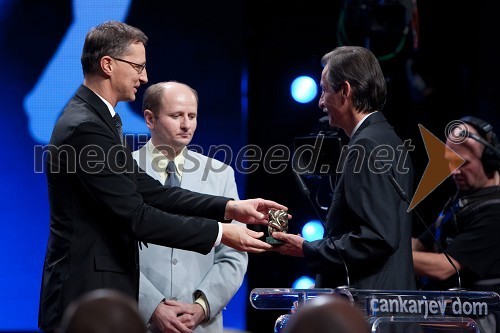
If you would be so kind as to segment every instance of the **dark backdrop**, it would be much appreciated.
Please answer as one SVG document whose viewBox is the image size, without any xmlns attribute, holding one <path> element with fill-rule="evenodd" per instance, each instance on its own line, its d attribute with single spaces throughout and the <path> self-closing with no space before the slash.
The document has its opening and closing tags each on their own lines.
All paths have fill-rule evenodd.
<svg viewBox="0 0 500 333">
<path fill-rule="evenodd" d="M 419 28 L 418 48 L 414 49 L 409 38 L 405 48 L 395 57 L 381 63 L 388 82 L 389 96 L 384 113 L 403 140 L 409 139 L 416 148 L 410 155 L 415 167 L 415 188 L 419 181 L 428 161 L 418 127 L 420 123 L 442 140 L 446 137 L 443 130 L 448 122 L 468 114 L 484 118 L 498 128 L 498 115 L 493 92 L 498 85 L 495 81 L 499 73 L 499 67 L 494 60 L 499 52 L 492 50 L 490 38 L 494 36 L 491 5 L 485 2 L 475 5 L 423 0 L 418 2 Z M 294 138 L 316 132 L 320 128 L 317 120 L 324 115 L 317 106 L 317 97 L 313 102 L 303 105 L 294 102 L 289 93 L 289 82 L 298 74 L 309 74 L 319 83 L 322 68 L 320 64 L 321 56 L 340 43 L 337 37 L 337 24 L 339 17 L 340 1 L 291 1 L 286 7 L 267 11 L 258 18 L 247 14 L 251 34 L 247 44 L 249 60 L 249 141 L 268 149 L 277 143 L 292 147 Z M 299 233 L 304 222 L 318 218 L 308 201 L 299 190 L 289 167 L 279 174 L 270 174 L 261 169 L 248 176 L 247 196 L 259 195 L 273 198 L 287 205 L 294 217 L 290 222 L 290 232 Z M 294 280 L 301 275 L 315 276 L 307 268 L 303 258 L 287 258 L 274 253 L 251 255 L 248 273 L 250 288 L 267 288 L 290 287 Z M 454 192 L 453 183 L 449 178 L 415 208 L 427 223 L 431 223 L 436 217 L 447 196 Z M 276 319 L 284 311 L 261 311 L 249 307 L 247 311 L 248 329 L 254 332 L 269 332 Z M 317 190 L 320 204 L 328 205 L 328 178 L 305 177 L 315 201 Z M 379 35 L 372 40 L 379 46 L 390 48 L 391 39 L 387 37 L 387 43 L 376 38 L 385 38 Z M 414 224 L 415 235 L 422 231 L 423 226 L 415 219 Z M 410 83 L 419 81 L 426 85 L 416 90 Z M 375 55 L 386 54 L 383 50 Z"/>
<path fill-rule="evenodd" d="M 294 138 L 314 133 L 318 128 L 318 119 L 325 115 L 317 108 L 317 97 L 312 103 L 300 104 L 293 101 L 289 92 L 290 83 L 296 75 L 308 74 L 319 82 L 321 70 L 320 57 L 339 44 L 337 24 L 343 1 L 296 0 L 278 4 L 262 1 L 168 2 L 131 0 L 130 9 L 123 14 L 125 21 L 142 29 L 151 38 L 147 50 L 149 83 L 167 80 L 184 81 L 197 89 L 200 96 L 200 120 L 194 142 L 202 146 L 206 153 L 216 145 L 226 145 L 232 149 L 229 155 L 218 152 L 215 156 L 233 165 L 236 170 L 243 171 L 235 157 L 245 144 L 258 144 L 264 155 L 274 145 L 284 145 L 292 151 Z M 0 192 L 2 231 L 0 274 L 0 330 L 26 330 L 35 329 L 42 262 L 47 238 L 48 212 L 45 175 L 33 172 L 37 157 L 32 147 L 42 143 L 33 132 L 33 126 L 52 127 L 53 121 L 43 118 L 33 125 L 25 104 L 26 97 L 36 85 L 77 17 L 75 9 L 85 3 L 90 16 L 111 14 L 118 6 L 110 1 L 26 1 L 0 0 L 0 65 L 1 71 L 0 110 L 4 120 L 0 124 L 4 152 L 1 165 L 2 185 Z M 418 2 L 419 24 L 419 48 L 412 49 L 409 38 L 402 52 L 381 64 L 388 79 L 389 99 L 384 113 L 403 139 L 411 139 L 416 148 L 411 157 L 415 166 L 417 184 L 428 161 L 417 125 L 421 124 L 443 140 L 445 124 L 468 113 L 484 118 L 497 127 L 498 119 L 496 100 L 499 73 L 498 52 L 494 46 L 496 33 L 492 5 L 484 1 L 477 4 L 423 0 Z M 290 286 L 299 275 L 313 275 L 307 270 L 304 260 L 269 253 L 250 256 L 246 285 L 241 291 L 244 300 L 234 307 L 246 314 L 243 326 L 253 332 L 271 332 L 276 317 L 284 312 L 254 310 L 248 303 L 248 294 L 254 288 Z M 260 160 L 257 170 L 249 174 L 237 173 L 240 197 L 266 197 L 287 205 L 294 217 L 290 223 L 291 232 L 298 232 L 306 221 L 317 216 L 299 191 L 288 165 L 283 171 L 271 174 Z M 70 81 L 79 83 L 82 79 L 80 71 L 74 74 L 69 71 L 80 65 L 76 62 L 63 67 L 57 76 L 51 77 L 47 95 L 40 98 L 40 112 L 44 115 L 55 112 L 49 105 Z M 432 222 L 448 194 L 453 189 L 453 185 L 448 179 L 416 207 L 427 222 Z M 319 202 L 328 205 L 328 179 L 305 179 L 314 191 L 320 187 Z M 129 104 L 130 118 L 123 121 L 140 124 L 140 103 L 144 88 L 139 91 L 136 102 Z M 382 48 L 392 48 L 393 40 L 378 33 L 372 41 Z M 358 26 L 352 27 L 348 25 L 366 21 L 350 21 L 345 28 L 356 37 L 362 36 Z M 416 90 L 408 82 L 425 82 L 424 89 Z M 131 132 L 148 133 L 138 125 Z M 423 228 L 415 221 L 415 233 Z M 408 60 L 414 61 L 408 71 Z"/>
</svg>

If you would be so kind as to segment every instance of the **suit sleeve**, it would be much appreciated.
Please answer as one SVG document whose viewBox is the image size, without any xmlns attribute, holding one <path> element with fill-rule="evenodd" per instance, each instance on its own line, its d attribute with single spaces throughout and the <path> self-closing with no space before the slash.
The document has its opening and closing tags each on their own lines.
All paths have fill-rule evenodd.
<svg viewBox="0 0 500 333">
<path fill-rule="evenodd" d="M 220 221 L 224 221 L 224 216 L 226 203 L 230 200 L 229 198 L 198 193 L 179 187 L 173 187 L 167 188 L 143 171 L 137 173 L 138 190 L 146 204 L 161 210 L 176 214 L 196 216 L 201 216 Z M 135 163 L 135 168 L 140 169 Z"/>
<path fill-rule="evenodd" d="M 214 264 L 200 283 L 197 289 L 203 293 L 207 299 L 210 310 L 210 319 L 219 314 L 238 290 L 243 282 L 244 276 L 247 270 L 248 258 L 247 253 L 235 250 L 225 245 L 221 244 L 215 248 L 215 253 Z M 230 166 L 225 173 L 227 176 L 221 179 L 223 190 L 223 195 L 232 198 L 238 199 L 238 194 L 233 170 Z M 246 225 L 236 221 L 231 223 L 237 223 L 246 228 Z"/>
<path fill-rule="evenodd" d="M 216 221 L 207 219 L 223 219 L 226 202 L 230 199 L 199 194 L 181 189 L 163 187 L 151 177 L 137 171 L 137 164 L 133 161 L 130 153 L 117 143 L 113 133 L 97 123 L 86 122 L 79 125 L 69 139 L 69 145 L 74 148 L 78 159 L 74 168 L 85 190 L 89 192 L 97 204 L 103 206 L 110 216 L 110 223 L 114 223 L 138 240 L 160 245 L 195 251 L 205 254 L 211 250 L 217 236 L 218 228 Z M 189 217 L 175 214 L 183 214 L 202 217 Z M 133 181 L 137 176 L 137 182 Z"/>
<path fill-rule="evenodd" d="M 166 298 L 164 296 L 154 285 L 141 271 L 140 273 L 139 304 L 139 310 L 141 315 L 146 323 L 148 323 L 157 306 Z"/>
<path fill-rule="evenodd" d="M 337 250 L 341 252 L 348 266 L 354 267 L 375 266 L 392 254 L 398 249 L 400 241 L 400 229 L 398 216 L 401 202 L 387 176 L 387 172 L 382 173 L 373 168 L 373 160 L 369 159 L 369 155 L 377 145 L 372 139 L 361 139 L 351 149 L 359 149 L 364 152 L 364 158 L 352 153 L 348 155 L 343 171 L 345 177 L 344 190 L 345 203 L 347 207 L 342 217 L 346 220 L 341 222 L 344 227 L 348 226 L 348 230 L 339 237 L 331 237 L 308 243 L 304 242 L 304 252 L 310 266 L 314 270 L 320 272 L 331 269 L 331 264 L 342 265 L 342 261 L 338 254 Z"/>
</svg>

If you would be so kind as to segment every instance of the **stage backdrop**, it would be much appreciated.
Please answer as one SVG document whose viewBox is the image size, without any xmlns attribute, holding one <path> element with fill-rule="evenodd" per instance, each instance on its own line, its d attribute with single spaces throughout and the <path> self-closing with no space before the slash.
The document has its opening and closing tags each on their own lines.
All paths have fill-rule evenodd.
<svg viewBox="0 0 500 333">
<path fill-rule="evenodd" d="M 381 5 L 418 3 L 418 45 L 412 45 L 412 38 L 405 39 L 405 51 L 381 62 L 387 78 L 389 99 L 383 112 L 403 139 L 411 139 L 416 148 L 412 155 L 417 183 L 428 161 L 417 125 L 422 124 L 442 139 L 446 123 L 467 114 L 476 115 L 492 123 L 499 135 L 498 95 L 499 55 L 495 25 L 497 11 L 486 1 L 473 5 L 467 2 L 451 4 L 432 0 L 356 1 L 294 0 L 274 9 L 265 1 L 245 0 L 193 1 L 121 0 L 107 1 L 85 0 L 54 0 L 40 1 L 0 0 L 0 126 L 2 153 L 0 168 L 0 233 L 0 330 L 36 330 L 41 273 L 48 233 L 49 216 L 46 183 L 38 148 L 48 143 L 53 125 L 64 105 L 83 79 L 79 59 L 85 34 L 92 26 L 110 19 L 121 20 L 140 28 L 151 38 L 146 49 L 149 83 L 176 79 L 197 88 L 200 97 L 198 129 L 193 143 L 199 145 L 210 155 L 230 163 L 237 171 L 242 169 L 235 155 L 245 144 L 259 145 L 263 153 L 278 145 L 293 148 L 294 138 L 317 132 L 319 118 L 325 116 L 317 106 L 318 97 L 308 104 L 297 104 L 290 96 L 289 86 L 296 75 L 309 75 L 318 82 L 321 73 L 320 56 L 342 43 L 355 44 L 357 36 L 364 46 L 375 43 L 355 27 L 356 15 L 349 17 L 340 15 L 345 4 L 374 3 Z M 255 287 L 290 287 L 296 278 L 304 274 L 312 274 L 303 259 L 268 253 L 250 256 L 247 282 L 225 311 L 225 326 L 256 332 L 270 332 L 278 313 L 254 310 L 248 303 L 248 292 Z M 311 206 L 298 189 L 289 165 L 280 173 L 271 173 L 264 169 L 262 158 L 257 164 L 258 170 L 250 174 L 236 173 L 240 197 L 266 197 L 288 205 L 293 216 L 291 232 L 299 232 L 306 221 L 317 218 Z M 140 112 L 143 88 L 138 91 L 136 102 L 119 104 L 118 110 L 124 119 L 125 132 L 147 134 Z M 428 223 L 432 222 L 449 193 L 440 187 L 417 207 Z M 363 14 L 362 27 L 366 27 L 366 5 L 348 12 Z M 228 156 L 210 146 L 229 146 L 233 154 Z M 328 206 L 329 199 L 328 195 L 314 198 L 321 206 Z M 397 51 L 397 45 L 384 43 L 382 48 Z M 379 41 L 392 40 L 379 35 Z M 328 182 L 322 188 L 330 189 Z"/>
<path fill-rule="evenodd" d="M 40 149 L 49 141 L 53 125 L 65 104 L 83 80 L 80 62 L 81 50 L 86 32 L 93 26 L 110 19 L 126 22 L 142 29 L 150 39 L 147 49 L 149 83 L 170 80 L 186 82 L 198 90 L 200 100 L 198 129 L 192 143 L 200 145 L 206 153 L 212 145 L 227 144 L 237 150 L 245 141 L 245 105 L 241 101 L 245 78 L 242 57 L 241 3 L 231 1 L 221 1 L 216 4 L 199 2 L 194 10 L 187 4 L 183 5 L 178 2 L 136 1 L 117 0 L 113 1 L 19 1 L 1 0 L 0 5 L 0 98 L 2 145 L 0 201 L 2 240 L 0 244 L 0 330 L 36 330 L 42 267 L 48 234 L 49 212 L 46 183 Z M 148 134 L 140 109 L 144 87 L 138 92 L 136 102 L 119 104 L 118 109 L 125 124 L 125 133 Z M 243 328 L 248 295 L 245 284 L 226 310 L 225 323 L 228 327 Z M 237 179 L 241 198 L 245 194 L 243 178 L 238 175 Z"/>
</svg>

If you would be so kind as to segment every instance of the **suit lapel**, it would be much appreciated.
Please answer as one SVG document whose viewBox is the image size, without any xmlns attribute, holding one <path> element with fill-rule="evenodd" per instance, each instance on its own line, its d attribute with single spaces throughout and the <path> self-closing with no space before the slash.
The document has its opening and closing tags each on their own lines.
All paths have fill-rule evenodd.
<svg viewBox="0 0 500 333">
<path fill-rule="evenodd" d="M 140 148 L 139 153 L 139 160 L 138 164 L 142 169 L 146 171 L 146 173 L 163 184 L 162 179 L 160 175 L 160 171 L 153 167 L 153 157 L 147 146 L 149 143 Z M 144 156 L 145 158 L 142 162 L 141 158 Z"/>
<path fill-rule="evenodd" d="M 196 154 L 194 154 L 188 150 L 185 160 L 184 159 L 183 173 L 180 186 L 197 192 L 202 190 L 203 186 L 202 178 L 205 166 L 204 161 L 199 158 Z M 152 161 L 153 157 L 151 153 L 147 148 L 147 144 L 140 148 L 139 154 L 146 157 L 144 162 L 145 166 L 140 160 L 139 166 L 155 179 L 161 182 L 160 172 L 153 167 Z"/>
<path fill-rule="evenodd" d="M 201 186 L 200 179 L 202 179 L 204 166 L 202 161 L 194 154 L 187 150 L 186 153 L 186 157 L 184 163 L 184 168 L 183 175 L 181 181 L 181 187 L 191 189 L 195 191 L 201 190 Z M 193 160 L 198 160 L 196 165 Z"/>
<path fill-rule="evenodd" d="M 380 112 L 374 112 L 366 118 L 360 126 L 352 136 L 349 141 L 349 145 L 354 142 L 356 138 L 362 130 L 371 125 L 382 122 L 386 122 L 387 121 L 383 114 Z"/>
</svg>

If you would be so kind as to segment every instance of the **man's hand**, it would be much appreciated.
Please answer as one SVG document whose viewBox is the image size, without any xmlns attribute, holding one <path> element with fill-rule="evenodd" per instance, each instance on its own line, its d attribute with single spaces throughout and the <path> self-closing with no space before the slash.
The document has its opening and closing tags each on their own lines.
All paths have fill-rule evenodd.
<svg viewBox="0 0 500 333">
<path fill-rule="evenodd" d="M 241 226 L 240 225 L 223 223 L 222 226 L 223 230 L 221 242 L 226 245 L 240 251 L 259 253 L 272 249 L 272 246 L 258 239 L 265 234 L 262 232 L 257 232 Z"/>
<path fill-rule="evenodd" d="M 173 308 L 175 312 L 176 311 L 183 311 L 183 315 L 179 317 L 182 323 L 188 327 L 193 330 L 201 323 L 202 323 L 205 317 L 205 313 L 201 305 L 196 303 L 188 303 L 180 301 L 167 300 L 163 303 L 168 306 Z"/>
<path fill-rule="evenodd" d="M 411 242 L 412 240 L 412 250 L 415 251 L 427 251 L 427 250 L 421 241 L 417 238 L 412 237 Z"/>
<path fill-rule="evenodd" d="M 153 332 L 170 333 L 192 333 L 192 330 L 195 326 L 195 322 L 193 315 L 186 306 L 186 303 L 171 301 L 166 301 L 159 304 L 153 313 L 150 320 Z M 197 305 L 202 311 L 201 306 Z"/>
<path fill-rule="evenodd" d="M 273 251 L 276 251 L 282 254 L 299 257 L 304 257 L 303 247 L 304 239 L 299 235 L 288 234 L 281 232 L 273 232 L 271 237 L 282 241 L 286 243 L 284 244 L 273 247 Z"/>
<path fill-rule="evenodd" d="M 225 211 L 225 219 L 231 219 L 248 224 L 263 224 L 267 225 L 268 219 L 268 212 L 271 208 L 288 211 L 287 207 L 279 204 L 273 201 L 259 198 L 254 199 L 242 200 L 232 200 L 227 203 Z M 288 218 L 291 218 L 290 214 Z"/>
</svg>

